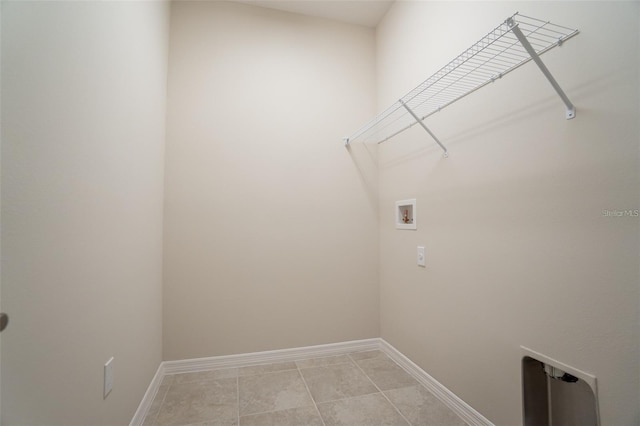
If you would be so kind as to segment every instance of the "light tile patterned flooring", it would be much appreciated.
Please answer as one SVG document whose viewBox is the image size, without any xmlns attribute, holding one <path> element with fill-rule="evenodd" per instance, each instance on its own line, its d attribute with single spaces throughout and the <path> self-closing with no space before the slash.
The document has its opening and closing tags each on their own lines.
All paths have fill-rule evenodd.
<svg viewBox="0 0 640 426">
<path fill-rule="evenodd" d="M 336 356 L 253 366 L 165 376 L 143 425 L 182 426 L 231 426 L 328 426 L 347 425 L 351 426 L 404 425 L 464 426 L 463 421 L 381 351 L 368 351 Z"/>
</svg>

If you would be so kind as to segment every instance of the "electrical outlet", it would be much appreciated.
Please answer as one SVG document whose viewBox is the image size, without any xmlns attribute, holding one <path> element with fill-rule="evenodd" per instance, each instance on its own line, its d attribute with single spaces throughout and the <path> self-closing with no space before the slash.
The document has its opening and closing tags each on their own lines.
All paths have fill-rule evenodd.
<svg viewBox="0 0 640 426">
<path fill-rule="evenodd" d="M 417 249 L 417 265 L 420 266 L 424 267 L 426 266 L 425 253 L 425 248 L 422 246 L 418 246 Z"/>
<path fill-rule="evenodd" d="M 113 387 L 114 379 L 114 358 L 112 357 L 104 364 L 104 389 L 103 398 L 106 398 L 111 391 Z"/>
</svg>

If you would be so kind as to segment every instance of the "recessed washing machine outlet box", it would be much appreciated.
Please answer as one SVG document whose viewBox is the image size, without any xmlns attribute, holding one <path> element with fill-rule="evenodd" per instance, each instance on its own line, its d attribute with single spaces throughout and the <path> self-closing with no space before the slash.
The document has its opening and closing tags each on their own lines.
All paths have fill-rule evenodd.
<svg viewBox="0 0 640 426">
<path fill-rule="evenodd" d="M 523 414 L 523 426 L 560 425 L 600 426 L 596 377 L 590 374 L 525 347 L 521 346 Z"/>
<path fill-rule="evenodd" d="M 416 199 L 410 199 L 406 200 L 396 201 L 395 206 L 395 211 L 396 229 L 404 229 L 413 230 L 417 229 L 417 220 Z"/>
</svg>

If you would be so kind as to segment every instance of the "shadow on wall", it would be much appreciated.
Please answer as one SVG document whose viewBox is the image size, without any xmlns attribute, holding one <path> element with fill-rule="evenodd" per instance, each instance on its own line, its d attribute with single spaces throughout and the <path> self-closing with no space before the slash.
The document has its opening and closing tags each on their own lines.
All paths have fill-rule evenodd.
<svg viewBox="0 0 640 426">
<path fill-rule="evenodd" d="M 438 122 L 438 118 L 434 117 L 435 126 L 428 123 L 428 119 L 424 121 L 437 136 L 443 135 L 441 139 L 442 143 L 448 148 L 464 142 L 470 142 L 497 129 L 501 129 L 512 124 L 524 121 L 529 117 L 534 117 L 552 108 L 557 102 L 557 97 L 550 95 L 545 101 L 536 104 L 523 107 L 517 110 L 511 110 L 507 113 L 489 120 L 480 120 L 477 125 L 473 125 L 462 129 L 456 133 L 448 135 L 440 131 L 445 130 Z M 420 137 L 424 144 L 420 147 L 410 151 L 402 150 L 402 155 L 392 156 L 387 156 L 388 159 L 380 164 L 380 167 L 385 169 L 397 166 L 407 161 L 424 156 L 443 152 L 436 143 L 427 133 L 415 126 L 409 131 L 417 131 L 421 132 Z M 449 108 L 452 109 L 463 106 L 459 105 L 454 105 Z M 442 117 L 442 120 L 446 120 L 450 117 Z M 458 123 L 455 128 L 460 129 L 460 125 Z"/>
<path fill-rule="evenodd" d="M 459 121 L 452 128 L 459 131 L 447 135 L 450 120 L 460 114 L 456 109 L 463 108 L 473 108 L 473 106 L 465 105 L 463 101 L 448 108 L 450 110 L 426 119 L 425 122 L 434 133 L 439 136 L 446 147 L 451 147 L 464 142 L 469 142 L 482 136 L 527 120 L 545 113 L 550 110 L 562 115 L 562 104 L 549 86 L 549 93 L 545 98 L 517 109 L 511 109 L 506 113 L 499 116 L 489 117 L 485 116 L 474 123 L 469 123 L 468 127 L 461 127 Z M 578 116 L 587 111 L 579 106 L 581 97 L 607 92 L 611 86 L 625 80 L 631 71 L 621 69 L 614 73 L 602 75 L 589 81 L 574 87 L 570 87 L 572 98 L 577 104 Z M 434 140 L 419 127 L 415 126 L 407 132 L 420 132 L 424 145 L 410 151 L 402 150 L 402 154 L 397 156 L 387 156 L 387 160 L 379 164 L 381 168 L 390 168 L 420 157 L 437 153 L 441 151 Z M 404 140 L 403 135 L 398 135 L 397 140 Z M 489 114 L 492 109 L 488 109 Z"/>
<path fill-rule="evenodd" d="M 455 144 L 467 140 L 476 138 L 482 135 L 515 123 L 526 121 L 529 118 L 537 116 L 549 110 L 556 111 L 559 116 L 562 112 L 562 104 L 558 101 L 558 97 L 550 91 L 549 95 L 539 102 L 534 103 L 515 110 L 510 110 L 508 113 L 490 120 L 485 120 L 477 126 L 470 127 L 448 137 L 449 144 Z M 572 100 L 576 102 L 578 114 L 585 111 L 584 108 L 580 108 L 580 99 L 585 96 L 589 96 L 593 97 L 596 94 L 606 92 L 611 86 L 624 80 L 625 70 L 621 70 L 613 74 L 604 75 L 574 87 L 570 88 L 572 96 Z"/>
<path fill-rule="evenodd" d="M 357 143 L 352 143 L 345 146 L 352 160 L 358 171 L 363 186 L 366 192 L 371 205 L 374 209 L 378 209 L 378 146 L 373 144 Z"/>
</svg>

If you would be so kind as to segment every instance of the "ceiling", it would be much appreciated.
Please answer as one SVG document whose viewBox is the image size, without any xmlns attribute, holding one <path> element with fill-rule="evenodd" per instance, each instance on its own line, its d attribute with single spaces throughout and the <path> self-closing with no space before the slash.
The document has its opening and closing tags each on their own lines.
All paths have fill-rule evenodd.
<svg viewBox="0 0 640 426">
<path fill-rule="evenodd" d="M 235 1 L 267 8 L 274 9 L 306 15 L 327 18 L 352 24 L 362 25 L 369 27 L 376 27 L 379 22 L 389 9 L 394 0 L 235 0 Z"/>
</svg>

